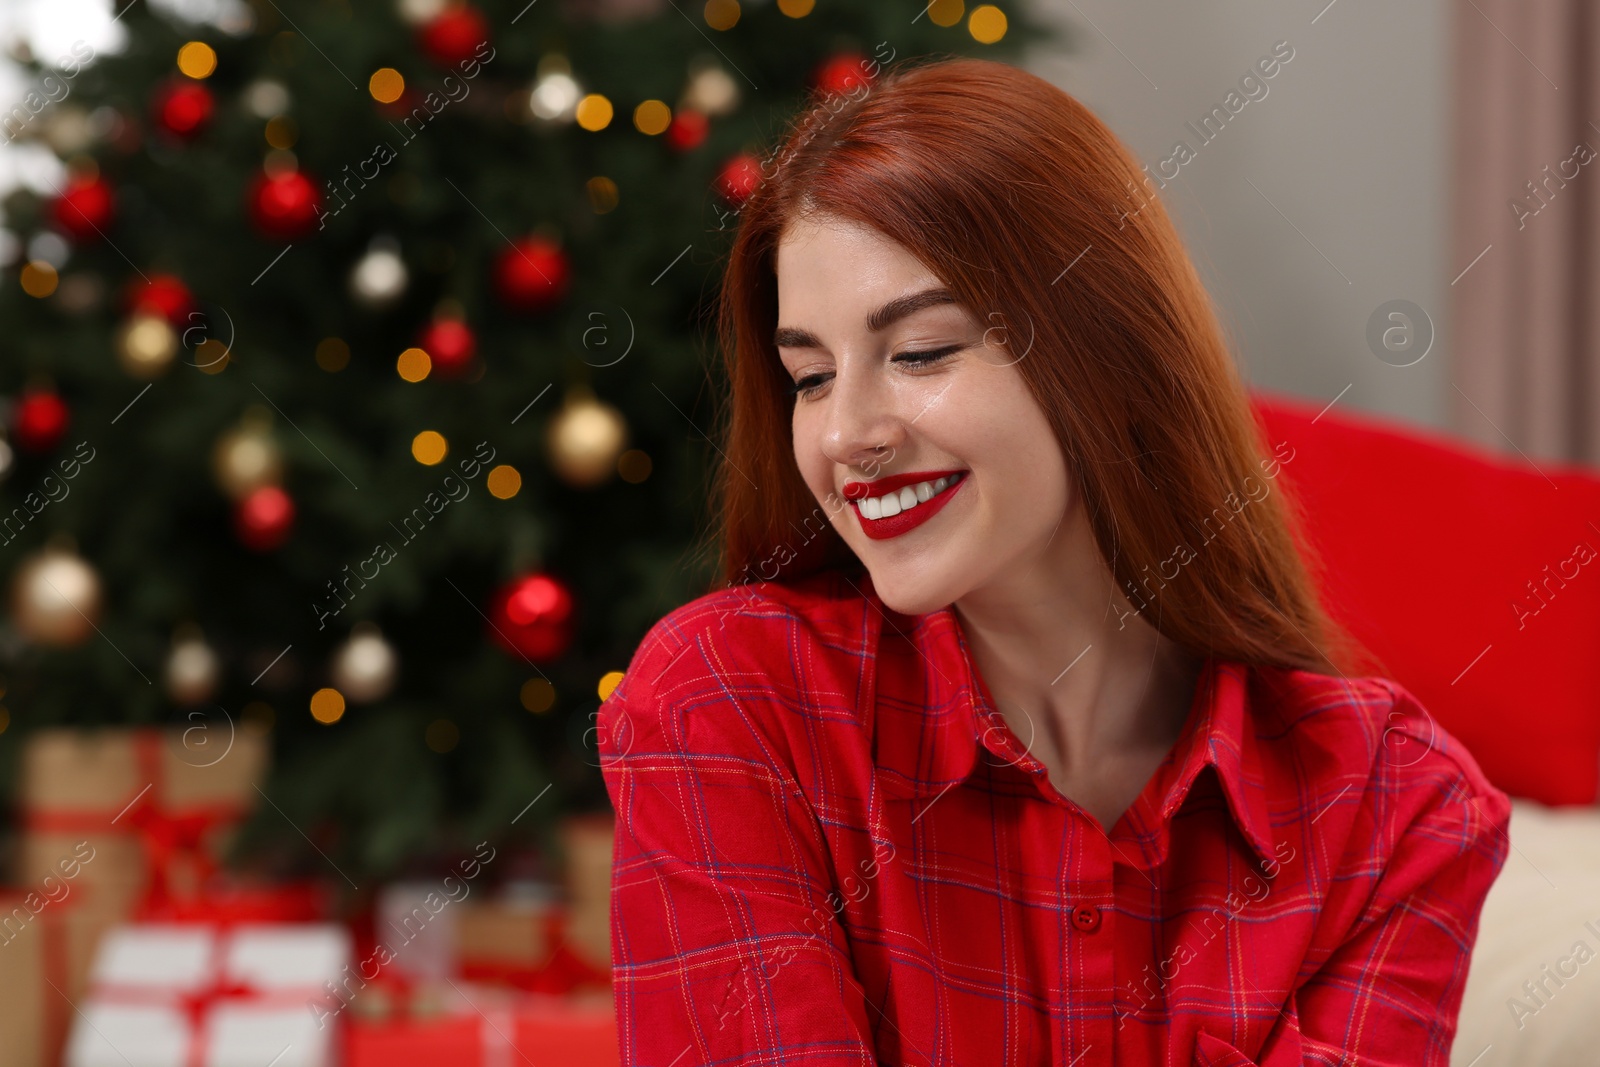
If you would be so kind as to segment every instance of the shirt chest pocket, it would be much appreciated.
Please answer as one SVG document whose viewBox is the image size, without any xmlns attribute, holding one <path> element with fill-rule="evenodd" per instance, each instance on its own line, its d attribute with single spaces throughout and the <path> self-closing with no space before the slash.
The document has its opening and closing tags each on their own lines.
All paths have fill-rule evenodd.
<svg viewBox="0 0 1600 1067">
<path fill-rule="evenodd" d="M 1302 1067 L 1304 1060 L 1300 1031 L 1296 1019 L 1291 1015 L 1282 1016 L 1255 1059 L 1246 1055 L 1229 1042 L 1204 1030 L 1196 1031 L 1192 1067 Z"/>
</svg>

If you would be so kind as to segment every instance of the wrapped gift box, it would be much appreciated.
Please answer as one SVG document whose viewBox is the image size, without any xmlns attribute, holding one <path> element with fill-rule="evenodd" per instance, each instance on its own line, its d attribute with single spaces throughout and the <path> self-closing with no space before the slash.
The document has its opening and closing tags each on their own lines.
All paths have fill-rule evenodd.
<svg viewBox="0 0 1600 1067">
<path fill-rule="evenodd" d="M 515 1047 L 536 1064 L 566 1064 L 570 1067 L 618 1067 L 620 1062 L 613 1001 L 609 995 L 561 998 L 532 994 L 521 997 L 514 1010 Z"/>
<path fill-rule="evenodd" d="M 548 964 L 560 938 L 564 911 L 551 896 L 502 897 L 464 903 L 457 918 L 455 951 L 459 974 L 470 979 L 510 979 L 515 975 L 532 975 Z"/>
<path fill-rule="evenodd" d="M 608 994 L 560 997 L 482 986 L 463 981 L 449 983 L 438 992 L 418 990 L 415 1002 L 428 1001 L 429 1015 L 398 1013 L 384 1020 L 353 1019 L 345 1032 L 344 1067 L 433 1067 L 442 1063 L 455 1067 L 518 1067 L 527 1063 L 565 1067 L 619 1067 L 619 1058 L 612 1002 Z"/>
<path fill-rule="evenodd" d="M 94 730 L 42 729 L 31 734 L 22 748 L 19 783 L 22 834 L 14 882 L 29 886 L 55 874 L 64 857 L 93 854 L 83 865 L 77 882 L 93 887 L 96 904 L 126 919 L 141 903 L 179 893 L 196 896 L 224 835 L 255 807 L 269 752 L 264 733 L 224 721 L 201 731 L 111 728 Z"/>
<path fill-rule="evenodd" d="M 117 926 L 102 939 L 90 977 L 90 987 L 73 1024 L 64 1059 L 66 1067 L 228 1067 L 272 1064 L 276 1067 L 333 1067 L 341 1002 L 330 993 L 330 984 L 342 982 L 351 952 L 348 931 L 331 924 L 242 924 L 226 928 L 197 924 L 148 923 Z"/>
<path fill-rule="evenodd" d="M 100 936 L 113 920 L 102 910 L 84 907 L 81 897 L 62 895 L 56 887 L 68 884 L 58 880 L 50 886 L 26 891 L 0 889 L 0 1067 L 42 1067 L 57 1063 L 72 1008 L 82 994 L 81 981 L 87 973 L 92 951 Z"/>
<path fill-rule="evenodd" d="M 607 813 L 570 816 L 561 823 L 565 879 L 568 901 L 564 940 L 575 955 L 596 971 L 609 975 L 611 959 L 610 934 L 610 892 L 615 820 Z"/>
</svg>

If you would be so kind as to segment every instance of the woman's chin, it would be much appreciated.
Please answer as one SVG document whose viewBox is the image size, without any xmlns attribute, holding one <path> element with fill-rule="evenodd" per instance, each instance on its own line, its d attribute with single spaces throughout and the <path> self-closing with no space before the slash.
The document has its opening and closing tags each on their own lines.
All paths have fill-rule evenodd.
<svg viewBox="0 0 1600 1067">
<path fill-rule="evenodd" d="M 874 590 L 885 606 L 902 615 L 915 616 L 935 611 L 951 603 L 954 598 L 945 594 L 940 583 L 930 583 L 923 575 L 911 574 L 904 577 L 882 573 L 882 569 L 875 571 L 869 568 Z"/>
</svg>

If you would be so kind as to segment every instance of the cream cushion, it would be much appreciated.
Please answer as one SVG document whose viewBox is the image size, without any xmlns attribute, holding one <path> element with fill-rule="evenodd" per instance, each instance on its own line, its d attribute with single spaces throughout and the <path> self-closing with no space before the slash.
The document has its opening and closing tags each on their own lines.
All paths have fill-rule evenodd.
<svg viewBox="0 0 1600 1067">
<path fill-rule="evenodd" d="M 1507 862 L 1485 900 L 1450 1061 L 1451 1067 L 1593 1067 L 1600 1064 L 1600 807 L 1549 807 L 1525 799 L 1513 799 Z"/>
</svg>

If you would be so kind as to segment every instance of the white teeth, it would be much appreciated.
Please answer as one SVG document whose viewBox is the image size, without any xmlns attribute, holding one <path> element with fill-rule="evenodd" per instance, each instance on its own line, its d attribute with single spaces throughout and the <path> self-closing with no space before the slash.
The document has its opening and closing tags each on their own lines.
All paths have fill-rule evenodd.
<svg viewBox="0 0 1600 1067">
<path fill-rule="evenodd" d="M 878 497 L 861 498 L 857 503 L 861 514 L 868 519 L 886 518 L 915 507 L 941 492 L 957 480 L 957 476 L 944 476 L 932 481 L 924 481 Z"/>
</svg>

